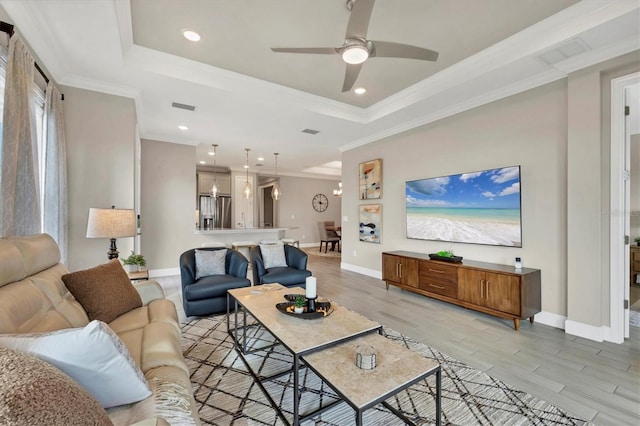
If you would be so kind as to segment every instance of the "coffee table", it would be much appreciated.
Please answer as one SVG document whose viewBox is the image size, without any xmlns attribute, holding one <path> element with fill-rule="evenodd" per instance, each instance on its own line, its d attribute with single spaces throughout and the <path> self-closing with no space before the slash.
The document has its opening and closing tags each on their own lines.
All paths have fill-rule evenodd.
<svg viewBox="0 0 640 426">
<path fill-rule="evenodd" d="M 304 288 L 289 288 L 276 284 L 270 284 L 229 290 L 227 294 L 227 327 L 236 349 L 250 373 L 280 417 L 287 424 L 299 425 L 303 421 L 331 407 L 340 401 L 327 405 L 312 413 L 299 414 L 300 392 L 299 377 L 301 368 L 308 367 L 336 391 L 341 398 L 356 410 L 356 421 L 360 424 L 362 420 L 362 412 L 429 375 L 436 374 L 437 389 L 436 402 L 436 423 L 440 425 L 440 366 L 399 345 L 389 342 L 383 337 L 373 338 L 382 330 L 382 325 L 332 302 L 332 313 L 324 318 L 313 320 L 305 320 L 282 314 L 274 306 L 284 301 L 284 294 L 304 294 Z M 373 397 L 364 402 L 358 399 L 354 392 L 346 388 L 344 383 L 329 372 L 328 359 L 345 365 L 354 363 L 354 355 L 347 352 L 340 344 L 362 338 L 375 339 L 377 349 L 387 352 L 386 345 L 391 344 L 397 347 L 391 351 L 399 362 L 416 362 L 417 367 L 401 377 L 395 378 L 389 357 L 379 368 L 369 371 L 379 375 L 387 374 L 389 378 L 374 391 L 367 393 Z M 249 330 L 253 327 L 263 327 L 275 340 L 274 345 L 281 345 L 293 356 L 292 369 L 268 377 L 258 377 L 245 356 L 251 352 Z M 263 383 L 289 373 L 293 375 L 293 418 L 291 422 L 268 392 Z M 323 356 L 331 349 L 337 351 L 334 358 Z M 406 422 L 411 423 L 396 410 L 385 405 Z M 248 316 L 254 318 L 256 322 L 248 323 Z M 230 326 L 232 314 L 234 319 L 234 327 Z M 345 370 L 346 375 L 355 372 Z M 264 346 L 256 350 L 265 350 Z M 381 355 L 383 360 L 388 355 Z"/>
</svg>

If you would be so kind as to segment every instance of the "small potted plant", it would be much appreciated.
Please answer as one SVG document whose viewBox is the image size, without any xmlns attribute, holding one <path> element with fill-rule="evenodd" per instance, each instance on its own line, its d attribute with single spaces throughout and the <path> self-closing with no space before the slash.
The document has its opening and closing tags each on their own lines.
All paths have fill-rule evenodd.
<svg viewBox="0 0 640 426">
<path fill-rule="evenodd" d="M 297 295 L 294 301 L 294 313 L 299 314 L 303 313 L 306 302 L 305 296 L 301 294 Z"/>
<path fill-rule="evenodd" d="M 640 245 L 640 235 L 638 238 L 637 236 L 634 240 L 639 247 Z"/>
<path fill-rule="evenodd" d="M 146 262 L 142 254 L 135 254 L 132 250 L 130 256 L 123 260 L 124 267 L 127 272 L 136 272 L 142 270 L 144 270 L 146 266 Z"/>
</svg>

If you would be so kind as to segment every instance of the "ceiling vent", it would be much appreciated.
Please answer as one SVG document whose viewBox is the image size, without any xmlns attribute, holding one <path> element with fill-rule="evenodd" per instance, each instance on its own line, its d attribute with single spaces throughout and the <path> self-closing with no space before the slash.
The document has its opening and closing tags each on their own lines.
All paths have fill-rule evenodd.
<svg viewBox="0 0 640 426">
<path fill-rule="evenodd" d="M 184 104 L 176 102 L 172 102 L 172 107 L 175 108 L 191 111 L 195 111 L 196 107 L 191 105 Z"/>
<path fill-rule="evenodd" d="M 307 133 L 313 135 L 314 135 L 320 132 L 317 130 L 307 128 L 301 131 L 304 133 Z"/>
<path fill-rule="evenodd" d="M 569 58 L 585 52 L 590 49 L 583 40 L 579 38 L 575 38 L 551 50 L 545 52 L 537 57 L 548 65 L 553 65 L 563 61 Z"/>
</svg>

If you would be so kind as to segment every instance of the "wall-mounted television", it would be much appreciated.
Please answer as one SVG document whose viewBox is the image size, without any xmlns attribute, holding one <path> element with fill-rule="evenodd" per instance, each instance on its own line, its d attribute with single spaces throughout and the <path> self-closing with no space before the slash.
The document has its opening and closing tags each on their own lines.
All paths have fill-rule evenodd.
<svg viewBox="0 0 640 426">
<path fill-rule="evenodd" d="M 406 219 L 406 238 L 415 239 L 516 247 L 522 247 L 520 180 L 520 165 L 409 181 L 405 184 Z"/>
</svg>

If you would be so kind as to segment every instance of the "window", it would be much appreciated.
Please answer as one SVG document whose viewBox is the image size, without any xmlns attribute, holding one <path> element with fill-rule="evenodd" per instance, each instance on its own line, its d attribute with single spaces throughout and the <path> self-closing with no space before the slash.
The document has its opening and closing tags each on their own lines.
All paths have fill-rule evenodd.
<svg viewBox="0 0 640 426">
<path fill-rule="evenodd" d="M 33 93 L 34 108 L 36 124 L 37 154 L 38 156 L 38 173 L 40 193 L 39 195 L 40 207 L 40 215 L 41 231 L 44 232 L 44 187 L 45 167 L 46 143 L 43 136 L 46 135 L 45 122 L 45 105 L 46 99 L 45 92 L 36 84 L 34 84 Z"/>
<path fill-rule="evenodd" d="M 2 133 L 2 126 L 4 105 L 4 93 L 6 72 L 7 60 L 8 55 L 6 47 L 0 44 L 0 145 L 1 147 Z M 0 165 L 2 158 L 2 153 L 0 149 Z"/>
</svg>

